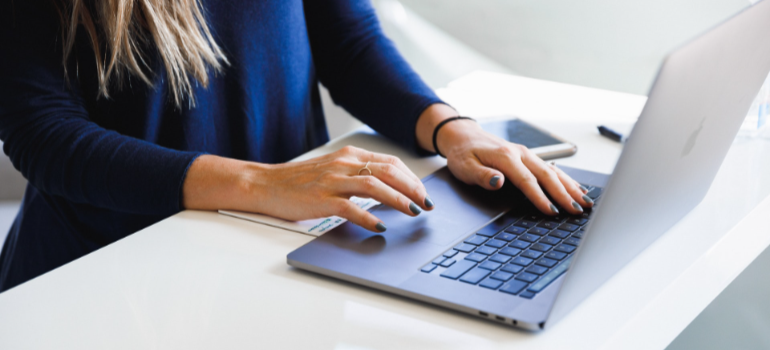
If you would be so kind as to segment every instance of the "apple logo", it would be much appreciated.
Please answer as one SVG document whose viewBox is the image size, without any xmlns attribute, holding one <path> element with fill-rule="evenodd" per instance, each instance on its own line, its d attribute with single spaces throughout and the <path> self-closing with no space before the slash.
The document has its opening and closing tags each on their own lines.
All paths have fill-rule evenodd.
<svg viewBox="0 0 770 350">
<path fill-rule="evenodd" d="M 682 156 L 683 157 L 688 155 L 692 150 L 695 144 L 697 138 L 702 129 L 706 118 L 704 117 L 701 121 L 699 127 L 695 130 L 692 133 L 689 137 L 682 151 L 681 157 Z"/>
</svg>

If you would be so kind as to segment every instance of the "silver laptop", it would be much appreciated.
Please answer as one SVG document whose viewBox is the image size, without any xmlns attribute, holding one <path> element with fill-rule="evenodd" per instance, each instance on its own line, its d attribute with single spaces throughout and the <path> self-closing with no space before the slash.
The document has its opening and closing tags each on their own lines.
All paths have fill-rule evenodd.
<svg viewBox="0 0 770 350">
<path fill-rule="evenodd" d="M 435 209 L 414 219 L 383 205 L 372 210 L 390 227 L 385 234 L 377 234 L 347 223 L 290 253 L 287 260 L 291 266 L 393 293 L 509 325 L 532 330 L 544 329 L 565 315 L 696 206 L 706 194 L 756 94 L 770 70 L 770 0 L 756 4 L 676 50 L 667 57 L 650 92 L 648 102 L 626 143 L 612 176 L 564 168 L 573 178 L 589 187 L 598 205 L 582 215 L 550 217 L 538 213 L 517 189 L 509 187 L 493 192 L 459 182 L 444 168 L 422 180 L 437 205 Z"/>
</svg>

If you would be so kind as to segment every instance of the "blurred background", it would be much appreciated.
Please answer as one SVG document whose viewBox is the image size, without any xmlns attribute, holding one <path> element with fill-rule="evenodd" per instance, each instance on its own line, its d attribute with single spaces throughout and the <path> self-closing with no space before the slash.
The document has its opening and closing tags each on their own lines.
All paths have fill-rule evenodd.
<svg viewBox="0 0 770 350">
<path fill-rule="evenodd" d="M 646 94 L 666 53 L 701 32 L 749 6 L 751 2 L 746 0 L 649 0 L 643 1 L 587 0 L 578 1 L 566 0 L 373 0 L 384 29 L 415 69 L 432 88 L 439 88 L 456 79 L 475 70 L 493 71 L 636 94 Z M 765 252 L 692 323 L 671 345 L 669 349 L 712 348 L 770 348 L 770 304 L 766 301 L 770 293 L 770 279 L 766 278 L 770 265 L 770 252 Z M 0 241 L 4 237 L 13 220 L 26 183 L 4 154 L 0 154 Z M 323 99 L 331 138 L 337 137 L 358 127 L 360 123 L 334 104 L 324 90 Z"/>
</svg>

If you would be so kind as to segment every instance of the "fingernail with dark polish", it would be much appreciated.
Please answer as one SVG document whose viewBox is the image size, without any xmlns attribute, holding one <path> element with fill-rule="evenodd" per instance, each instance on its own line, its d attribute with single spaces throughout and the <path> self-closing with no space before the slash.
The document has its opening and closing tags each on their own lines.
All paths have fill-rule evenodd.
<svg viewBox="0 0 770 350">
<path fill-rule="evenodd" d="M 582 212 L 583 210 L 582 206 L 580 206 L 577 202 L 573 201 L 572 204 L 573 208 Z"/>
<path fill-rule="evenodd" d="M 581 185 L 578 186 L 580 187 L 582 191 L 587 192 L 588 192 L 588 190 L 585 186 Z"/>
<path fill-rule="evenodd" d="M 422 211 L 422 209 L 418 207 L 415 203 L 414 204 L 413 202 L 409 204 L 409 208 L 415 215 L 419 215 Z"/>
<path fill-rule="evenodd" d="M 434 206 L 434 202 L 429 198 L 431 197 L 426 197 L 424 203 L 426 207 L 431 208 Z"/>
<path fill-rule="evenodd" d="M 375 228 L 380 232 L 385 232 L 387 229 L 384 223 L 380 222 L 376 224 Z"/>
<path fill-rule="evenodd" d="M 555 205 L 551 203 L 552 204 L 548 204 L 550 205 L 550 209 L 551 209 L 553 213 L 558 214 L 559 214 L 559 210 L 555 207 Z"/>
<path fill-rule="evenodd" d="M 493 177 L 492 177 L 489 183 L 491 186 L 496 188 L 501 178 L 500 176 L 495 176 Z"/>
<path fill-rule="evenodd" d="M 583 195 L 582 198 L 586 203 L 590 204 L 594 204 L 593 198 L 592 200 L 589 196 L 586 195 Z"/>
</svg>

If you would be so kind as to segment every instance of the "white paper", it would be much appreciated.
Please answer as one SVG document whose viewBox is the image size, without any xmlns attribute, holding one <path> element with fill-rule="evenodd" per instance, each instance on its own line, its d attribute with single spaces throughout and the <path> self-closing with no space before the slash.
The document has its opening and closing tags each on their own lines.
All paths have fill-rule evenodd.
<svg viewBox="0 0 770 350">
<path fill-rule="evenodd" d="M 315 236 L 319 236 L 340 225 L 348 220 L 336 216 L 300 221 L 291 221 L 280 219 L 265 215 L 253 213 L 225 210 L 219 210 L 219 213 L 225 215 L 262 224 L 280 228 L 287 230 Z M 350 197 L 350 200 L 363 209 L 367 210 L 381 203 L 371 198 Z"/>
</svg>

